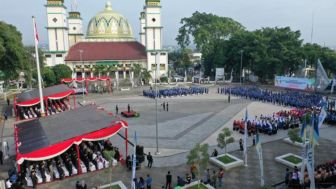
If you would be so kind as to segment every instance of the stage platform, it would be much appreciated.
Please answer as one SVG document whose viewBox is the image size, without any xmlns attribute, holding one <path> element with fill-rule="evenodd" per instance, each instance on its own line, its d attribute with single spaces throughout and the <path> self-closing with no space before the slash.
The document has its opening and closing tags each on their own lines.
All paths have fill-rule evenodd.
<svg viewBox="0 0 336 189">
<path fill-rule="evenodd" d="M 124 111 L 120 113 L 122 114 L 121 115 L 127 118 L 135 117 L 139 117 L 139 113 L 138 113 L 134 111 L 127 112 L 129 111 Z"/>
</svg>

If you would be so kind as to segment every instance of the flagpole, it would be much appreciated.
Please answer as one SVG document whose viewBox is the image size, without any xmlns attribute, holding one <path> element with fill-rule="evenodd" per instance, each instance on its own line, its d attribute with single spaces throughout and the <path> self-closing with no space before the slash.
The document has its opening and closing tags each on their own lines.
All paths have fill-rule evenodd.
<svg viewBox="0 0 336 189">
<path fill-rule="evenodd" d="M 45 116 L 44 105 L 42 89 L 41 77 L 40 66 L 39 60 L 38 47 L 38 34 L 36 26 L 35 18 L 36 17 L 32 16 L 34 32 L 35 46 L 35 55 L 37 67 L 38 83 L 39 93 L 40 99 L 41 117 L 43 117 Z"/>
<path fill-rule="evenodd" d="M 136 189 L 136 183 L 134 181 L 136 174 L 136 152 L 137 140 L 137 136 L 135 131 L 134 138 L 134 152 L 132 162 L 132 176 L 131 185 L 131 189 Z"/>
</svg>

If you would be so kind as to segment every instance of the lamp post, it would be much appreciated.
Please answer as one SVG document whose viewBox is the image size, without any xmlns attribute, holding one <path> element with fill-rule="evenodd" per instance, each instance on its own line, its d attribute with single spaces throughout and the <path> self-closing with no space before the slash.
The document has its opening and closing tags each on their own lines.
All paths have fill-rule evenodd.
<svg viewBox="0 0 336 189">
<path fill-rule="evenodd" d="M 154 74 L 155 84 L 155 101 L 156 117 L 156 150 L 155 154 L 157 155 L 160 154 L 158 144 L 158 119 L 157 102 L 157 73 L 158 69 L 159 55 L 161 55 L 157 52 L 153 54 L 155 54 L 155 65 L 156 65 Z"/>
<path fill-rule="evenodd" d="M 79 50 L 80 56 L 80 62 L 82 63 L 83 69 L 81 77 L 82 75 L 82 89 L 83 103 L 85 103 L 85 101 L 84 97 L 85 97 L 84 93 L 85 89 L 84 85 L 85 79 L 84 73 L 85 69 L 84 66 L 84 62 L 82 58 L 82 55 L 84 51 L 81 49 Z"/>
<path fill-rule="evenodd" d="M 243 50 L 240 50 L 241 57 L 240 68 L 240 86 L 242 83 L 242 66 L 243 54 Z"/>
</svg>

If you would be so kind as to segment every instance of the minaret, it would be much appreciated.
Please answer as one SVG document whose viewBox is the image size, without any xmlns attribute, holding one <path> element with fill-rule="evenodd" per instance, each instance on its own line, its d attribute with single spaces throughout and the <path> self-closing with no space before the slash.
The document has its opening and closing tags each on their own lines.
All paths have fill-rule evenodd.
<svg viewBox="0 0 336 189">
<path fill-rule="evenodd" d="M 49 43 L 49 51 L 45 52 L 47 66 L 53 66 L 59 64 L 64 64 L 64 59 L 69 48 L 68 29 L 67 16 L 66 12 L 66 8 L 64 5 L 64 0 L 47 0 L 47 4 L 45 5 L 47 9 L 47 18 L 48 23 L 47 27 Z"/>
<path fill-rule="evenodd" d="M 168 53 L 164 50 L 162 48 L 162 30 L 163 28 L 161 24 L 161 7 L 160 0 L 146 0 L 146 4 L 144 8 L 145 14 L 145 25 L 146 23 L 145 30 L 145 37 L 147 54 L 147 58 L 148 70 L 152 70 L 152 74 L 155 70 L 155 64 L 158 64 L 159 68 L 158 77 L 159 77 L 163 74 L 167 74 L 168 68 Z M 156 57 L 157 52 L 159 57 Z"/>
<path fill-rule="evenodd" d="M 83 28 L 82 19 L 79 11 L 77 11 L 77 2 L 78 1 L 74 0 L 72 4 L 71 12 L 69 12 L 68 22 L 68 26 L 69 30 L 68 29 L 69 41 L 69 47 L 73 46 L 75 44 L 83 39 Z"/>
<path fill-rule="evenodd" d="M 140 43 L 146 47 L 146 35 L 145 30 L 146 22 L 145 17 L 145 13 L 144 11 L 140 13 L 140 19 L 139 17 L 140 23 L 140 34 L 139 32 L 140 38 Z"/>
</svg>

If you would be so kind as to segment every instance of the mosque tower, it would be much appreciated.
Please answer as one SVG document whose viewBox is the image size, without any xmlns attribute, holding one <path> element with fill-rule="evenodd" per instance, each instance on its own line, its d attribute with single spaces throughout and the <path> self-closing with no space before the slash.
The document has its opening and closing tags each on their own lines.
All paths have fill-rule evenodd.
<svg viewBox="0 0 336 189">
<path fill-rule="evenodd" d="M 77 11 L 77 2 L 78 1 L 74 0 L 73 1 L 71 9 L 71 12 L 69 12 L 68 23 L 68 29 L 69 41 L 69 45 L 70 47 L 77 43 L 78 42 L 82 41 L 83 37 L 83 24 L 81 16 L 79 11 Z"/>
<path fill-rule="evenodd" d="M 168 52 L 162 49 L 162 30 L 163 28 L 161 24 L 161 5 L 160 0 L 146 0 L 146 3 L 144 7 L 145 17 L 145 41 L 146 41 L 145 45 L 147 52 L 147 58 L 148 60 L 147 65 L 147 69 L 152 71 L 154 74 L 156 67 L 156 63 L 159 67 L 157 77 L 158 78 L 164 74 L 167 74 L 168 70 Z"/>
<path fill-rule="evenodd" d="M 140 13 L 140 19 L 139 17 L 140 23 L 140 43 L 144 46 L 146 46 L 146 35 L 145 30 L 146 22 L 145 17 L 145 13 L 144 11 Z"/>
<path fill-rule="evenodd" d="M 48 32 L 49 46 L 49 50 L 45 52 L 47 66 L 54 66 L 58 64 L 64 64 L 64 59 L 66 55 L 69 48 L 68 29 L 67 16 L 66 7 L 64 4 L 64 0 L 47 0 L 47 4 L 45 5 L 47 9 L 47 20 L 48 24 L 46 28 Z"/>
</svg>

